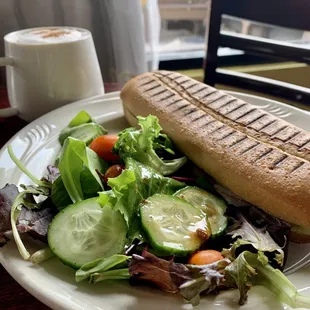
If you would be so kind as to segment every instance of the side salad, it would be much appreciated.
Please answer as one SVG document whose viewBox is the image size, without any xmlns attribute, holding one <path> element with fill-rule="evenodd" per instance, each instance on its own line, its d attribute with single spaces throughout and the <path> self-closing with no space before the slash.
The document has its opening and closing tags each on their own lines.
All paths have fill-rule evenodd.
<svg viewBox="0 0 310 310">
<path fill-rule="evenodd" d="M 10 238 L 11 232 L 22 258 L 36 264 L 55 256 L 62 262 L 75 270 L 75 281 L 95 283 L 107 280 L 128 280 L 131 285 L 153 285 L 166 292 L 182 295 L 187 304 L 198 305 L 202 295 L 237 288 L 240 292 L 239 305 L 246 303 L 249 289 L 254 285 L 264 285 L 282 302 L 294 308 L 303 307 L 310 308 L 310 298 L 301 295 L 283 273 L 288 247 L 287 239 L 290 232 L 290 225 L 265 213 L 234 195 L 196 167 L 176 149 L 171 140 L 164 134 L 156 116 L 137 117 L 139 128 L 126 128 L 117 135 L 111 135 L 86 112 L 81 110 L 59 134 L 60 152 L 55 162 L 49 165 L 45 176 L 39 180 L 14 156 L 14 151 L 10 145 L 8 151 L 13 161 L 32 181 L 31 185 L 20 184 L 21 192 L 15 184 L 8 184 L 0 190 L 0 245 L 4 245 Z M 22 239 L 23 233 L 41 241 L 46 246 L 34 253 L 29 252 Z"/>
</svg>

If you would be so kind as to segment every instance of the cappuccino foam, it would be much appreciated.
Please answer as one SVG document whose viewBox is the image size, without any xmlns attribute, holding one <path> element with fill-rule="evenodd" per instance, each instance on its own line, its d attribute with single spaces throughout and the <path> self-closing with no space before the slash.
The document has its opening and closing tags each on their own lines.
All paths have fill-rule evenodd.
<svg viewBox="0 0 310 310">
<path fill-rule="evenodd" d="M 14 33 L 14 35 L 10 37 L 10 41 L 23 44 L 40 44 L 63 43 L 68 42 L 77 41 L 85 37 L 86 32 L 83 32 L 77 29 L 71 28 L 43 28 L 41 29 L 34 29 L 23 32 Z"/>
</svg>

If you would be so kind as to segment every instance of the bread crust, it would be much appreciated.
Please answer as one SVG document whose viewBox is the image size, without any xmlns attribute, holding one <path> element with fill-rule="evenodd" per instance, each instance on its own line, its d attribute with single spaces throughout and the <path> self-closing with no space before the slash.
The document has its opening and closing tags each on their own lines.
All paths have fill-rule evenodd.
<svg viewBox="0 0 310 310">
<path fill-rule="evenodd" d="M 239 196 L 269 213 L 290 223 L 310 228 L 310 133 L 230 95 L 177 73 L 166 71 L 160 71 L 151 73 L 145 73 L 127 82 L 120 93 L 126 118 L 131 125 L 136 125 L 136 115 L 146 116 L 150 114 L 157 116 L 164 130 L 182 152 L 199 167 L 209 174 L 220 184 Z"/>
</svg>

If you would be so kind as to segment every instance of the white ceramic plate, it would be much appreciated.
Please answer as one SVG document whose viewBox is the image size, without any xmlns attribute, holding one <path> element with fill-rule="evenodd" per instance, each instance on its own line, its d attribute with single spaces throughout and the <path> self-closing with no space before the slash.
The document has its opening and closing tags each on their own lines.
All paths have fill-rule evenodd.
<svg viewBox="0 0 310 310">
<path fill-rule="evenodd" d="M 70 309 L 74 310 L 83 309 L 105 310 L 138 309 L 156 310 L 161 309 L 191 309 L 191 305 L 185 305 L 179 296 L 170 294 L 154 289 L 128 286 L 127 281 L 107 282 L 94 285 L 86 283 L 77 284 L 74 280 L 74 272 L 55 258 L 43 263 L 39 266 L 34 266 L 30 263 L 22 260 L 12 240 L 7 245 L 0 249 L 0 261 L 8 272 L 30 293 L 53 309 Z M 123 116 L 119 93 L 112 93 L 107 95 L 95 97 L 68 105 L 47 114 L 28 125 L 13 137 L 9 142 L 17 156 L 35 176 L 40 177 L 45 173 L 47 164 L 53 162 L 59 150 L 57 138 L 59 132 L 82 108 L 88 112 L 111 133 L 115 133 L 128 126 Z M 309 113 L 277 102 L 254 96 L 237 93 L 232 94 L 288 121 L 310 131 Z M 267 289 L 260 287 L 255 287 L 250 291 L 248 304 L 244 305 L 241 309 L 279 310 L 288 308 L 280 304 Z M 0 152 L 0 188 L 6 183 L 23 184 L 29 184 L 30 180 L 18 170 L 8 156 L 6 145 Z M 201 304 L 195 309 L 217 309 L 221 310 L 238 309 L 238 294 L 237 290 L 230 290 L 215 296 L 202 297 Z M 288 276 L 303 293 L 310 296 L 310 268 L 306 268 Z M 308 245 L 298 246 L 294 245 L 291 249 L 288 259 L 289 266 L 301 259 L 310 251 Z"/>
</svg>

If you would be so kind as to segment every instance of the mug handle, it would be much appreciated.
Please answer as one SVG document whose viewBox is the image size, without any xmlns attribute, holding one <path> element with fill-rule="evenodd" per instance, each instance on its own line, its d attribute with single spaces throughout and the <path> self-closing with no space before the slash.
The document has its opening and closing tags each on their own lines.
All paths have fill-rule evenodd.
<svg viewBox="0 0 310 310">
<path fill-rule="evenodd" d="M 13 107 L 8 108 L 0 109 L 0 117 L 4 118 L 13 116 L 18 114 L 18 110 L 15 108 Z M 14 65 L 14 61 L 12 58 L 8 57 L 0 57 L 0 68 L 1 66 L 5 66 L 9 65 L 12 66 Z"/>
</svg>

